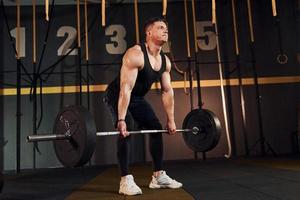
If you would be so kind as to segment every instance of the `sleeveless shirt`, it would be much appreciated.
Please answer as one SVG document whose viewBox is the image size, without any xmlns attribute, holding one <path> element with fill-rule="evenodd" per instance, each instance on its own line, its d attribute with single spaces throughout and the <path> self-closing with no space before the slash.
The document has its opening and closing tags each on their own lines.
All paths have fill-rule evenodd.
<svg viewBox="0 0 300 200">
<path fill-rule="evenodd" d="M 148 91 L 150 90 L 153 83 L 160 80 L 161 78 L 162 73 L 165 72 L 166 68 L 166 59 L 164 53 L 163 54 L 162 50 L 160 54 L 162 62 L 161 63 L 161 67 L 159 71 L 155 71 L 152 67 L 150 63 L 145 44 L 143 43 L 144 44 L 139 44 L 144 55 L 144 66 L 138 73 L 136 81 L 132 91 L 131 96 L 136 97 L 134 96 L 141 97 L 145 96 Z M 118 75 L 109 85 L 108 88 L 108 96 L 114 98 L 118 98 L 120 89 L 120 71 Z"/>
</svg>

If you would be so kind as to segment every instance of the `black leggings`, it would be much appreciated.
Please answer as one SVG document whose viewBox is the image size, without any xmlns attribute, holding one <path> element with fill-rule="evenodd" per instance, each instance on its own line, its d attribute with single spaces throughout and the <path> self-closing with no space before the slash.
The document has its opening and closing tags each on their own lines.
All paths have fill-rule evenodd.
<svg viewBox="0 0 300 200">
<path fill-rule="evenodd" d="M 128 109 L 125 120 L 127 125 L 127 131 L 133 128 L 128 126 L 130 124 L 130 120 L 132 117 L 137 124 L 139 128 L 146 129 L 162 129 L 162 125 L 160 123 L 151 106 L 147 103 L 143 97 L 131 97 L 130 103 Z M 117 153 L 120 170 L 121 176 L 125 176 L 129 174 L 129 168 L 130 146 L 130 140 L 131 136 L 125 137 L 127 138 L 118 137 L 117 146 Z M 149 134 L 150 136 L 149 146 L 151 155 L 153 160 L 154 167 L 153 170 L 156 171 L 162 170 L 163 151 L 162 134 L 160 133 L 155 133 L 153 134 Z M 112 118 L 115 125 L 117 124 L 118 110 L 117 106 L 118 102 L 117 98 L 110 98 L 108 94 L 104 100 L 108 107 L 112 115 Z"/>
</svg>

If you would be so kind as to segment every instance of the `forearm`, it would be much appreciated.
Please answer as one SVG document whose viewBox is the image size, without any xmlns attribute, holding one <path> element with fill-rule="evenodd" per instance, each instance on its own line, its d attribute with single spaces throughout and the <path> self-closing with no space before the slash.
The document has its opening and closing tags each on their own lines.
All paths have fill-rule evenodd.
<svg viewBox="0 0 300 200">
<path fill-rule="evenodd" d="M 131 92 L 127 91 L 123 91 L 121 90 L 119 94 L 118 107 L 118 119 L 125 119 L 128 107 L 130 100 Z"/>
<path fill-rule="evenodd" d="M 167 115 L 167 120 L 170 121 L 174 121 L 174 96 L 173 89 L 171 89 L 167 91 L 165 93 L 165 90 L 162 94 L 162 99 L 163 105 Z"/>
</svg>

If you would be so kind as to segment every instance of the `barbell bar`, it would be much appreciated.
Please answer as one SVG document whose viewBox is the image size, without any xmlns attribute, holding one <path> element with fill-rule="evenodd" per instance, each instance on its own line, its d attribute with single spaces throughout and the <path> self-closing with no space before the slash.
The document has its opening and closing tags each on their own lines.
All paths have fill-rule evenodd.
<svg viewBox="0 0 300 200">
<path fill-rule="evenodd" d="M 170 131 L 166 130 L 138 130 L 136 131 L 128 131 L 129 135 L 134 134 L 140 134 L 157 133 L 167 133 Z M 199 128 L 195 127 L 191 128 L 193 129 L 176 129 L 176 132 L 185 132 L 195 134 L 199 134 L 200 132 L 199 133 Z M 99 136 L 100 136 L 117 135 L 121 133 L 118 131 L 112 131 L 108 132 L 97 132 L 96 135 Z"/>
<path fill-rule="evenodd" d="M 67 133 L 63 134 L 49 134 L 31 135 L 27 136 L 27 142 L 36 142 L 47 141 L 60 140 L 64 140 L 72 138 L 72 136 L 70 133 Z M 136 131 L 128 131 L 129 135 L 134 134 L 140 134 L 159 133 L 167 133 L 170 131 L 166 130 L 138 130 Z M 186 132 L 194 134 L 199 134 L 199 128 L 195 127 L 191 128 L 193 129 L 177 129 L 176 132 Z M 121 133 L 118 131 L 110 131 L 106 132 L 98 132 L 97 131 L 96 136 L 105 136 L 118 135 Z"/>
<path fill-rule="evenodd" d="M 27 136 L 26 141 L 29 142 L 39 142 L 46 141 L 61 140 L 70 139 L 71 137 L 71 135 L 67 134 L 41 134 L 37 135 L 31 135 Z"/>
<path fill-rule="evenodd" d="M 32 135 L 27 136 L 27 142 L 53 141 L 55 152 L 58 159 L 65 167 L 78 167 L 87 163 L 91 158 L 94 152 L 96 145 L 96 140 L 97 136 L 119 135 L 119 131 L 115 131 L 97 132 L 96 125 L 93 117 L 87 109 L 81 106 L 74 106 L 68 106 L 64 108 L 58 113 L 54 123 L 52 134 Z M 218 143 L 220 137 L 221 129 L 220 121 L 211 111 L 204 109 L 193 109 L 185 118 L 183 124 L 182 129 L 177 129 L 176 132 L 182 132 L 184 140 L 188 147 L 197 152 L 205 152 L 214 148 Z M 136 131 L 129 131 L 129 134 L 163 133 L 167 133 L 169 130 L 140 130 Z"/>
</svg>

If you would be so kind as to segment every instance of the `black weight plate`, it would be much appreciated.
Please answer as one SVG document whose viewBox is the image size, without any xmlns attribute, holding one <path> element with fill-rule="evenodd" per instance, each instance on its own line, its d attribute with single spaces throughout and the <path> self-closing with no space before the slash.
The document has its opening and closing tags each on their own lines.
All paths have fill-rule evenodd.
<svg viewBox="0 0 300 200">
<path fill-rule="evenodd" d="M 90 112 L 85 108 L 81 106 L 69 106 L 62 109 L 57 116 L 55 122 L 53 129 L 53 134 L 64 134 L 66 133 L 71 134 L 71 139 L 61 140 L 56 140 L 53 142 L 56 155 L 60 162 L 66 167 L 76 167 L 81 166 L 87 163 L 90 159 L 95 149 L 96 141 L 96 126 L 93 118 Z"/>
<path fill-rule="evenodd" d="M 204 109 L 193 109 L 185 118 L 183 124 L 183 129 L 193 129 L 191 128 L 196 127 L 200 130 L 198 134 L 194 134 L 190 132 L 187 132 L 183 133 L 183 137 L 188 147 L 197 152 L 206 152 L 213 149 L 218 143 L 220 138 L 221 132 L 221 127 L 219 119 L 217 118 L 215 114 L 208 110 Z"/>
</svg>

